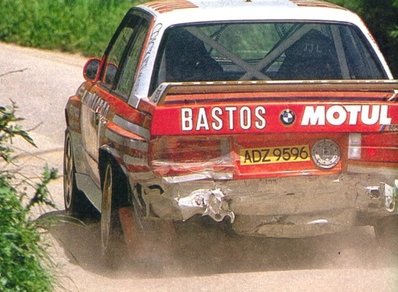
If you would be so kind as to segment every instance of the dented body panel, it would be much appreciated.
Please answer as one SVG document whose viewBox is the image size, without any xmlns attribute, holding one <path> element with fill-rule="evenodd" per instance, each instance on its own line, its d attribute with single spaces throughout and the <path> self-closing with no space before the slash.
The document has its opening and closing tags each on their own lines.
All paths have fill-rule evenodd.
<svg viewBox="0 0 398 292">
<path fill-rule="evenodd" d="M 228 222 L 238 234 L 277 237 L 304 237 L 345 230 L 355 225 L 373 225 L 380 218 L 397 213 L 398 147 L 398 86 L 373 39 L 360 19 L 349 11 L 321 1 L 199 1 L 160 1 L 142 5 L 128 12 L 99 62 L 96 76 L 85 81 L 66 106 L 66 121 L 72 138 L 77 184 L 99 211 L 102 203 L 101 184 L 104 161 L 111 158 L 121 168 L 129 183 L 131 201 L 145 219 L 185 221 L 195 216 L 209 216 L 216 222 Z M 228 38 L 236 32 L 249 34 L 256 32 L 248 42 L 237 45 Z M 254 40 L 263 40 L 266 48 L 257 45 Z M 273 35 L 272 40 L 258 38 Z"/>
</svg>

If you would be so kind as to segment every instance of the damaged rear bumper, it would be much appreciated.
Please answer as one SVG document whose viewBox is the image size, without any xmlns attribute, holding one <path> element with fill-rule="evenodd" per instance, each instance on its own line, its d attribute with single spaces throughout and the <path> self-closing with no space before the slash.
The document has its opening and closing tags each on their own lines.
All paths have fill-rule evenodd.
<svg viewBox="0 0 398 292">
<path fill-rule="evenodd" d="M 308 176 L 272 179 L 232 180 L 217 181 L 211 180 L 204 180 L 174 183 L 159 183 L 156 188 L 146 186 L 143 199 L 150 205 L 151 215 L 157 217 L 185 221 L 196 215 L 209 216 L 217 222 L 228 220 L 236 233 L 247 235 L 278 237 L 304 237 L 337 232 L 345 230 L 357 225 L 372 225 L 377 219 L 397 213 L 398 180 L 390 176 L 362 173 L 347 173 L 343 175 L 329 176 Z"/>
</svg>

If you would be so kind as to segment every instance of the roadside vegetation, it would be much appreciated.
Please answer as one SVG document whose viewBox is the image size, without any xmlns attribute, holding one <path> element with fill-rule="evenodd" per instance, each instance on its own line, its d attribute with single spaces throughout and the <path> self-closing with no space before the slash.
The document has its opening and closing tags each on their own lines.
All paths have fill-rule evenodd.
<svg viewBox="0 0 398 292">
<path fill-rule="evenodd" d="M 87 56 L 101 56 L 105 48 L 121 19 L 129 7 L 145 2 L 145 0 L 0 0 L 0 41 L 10 42 L 25 46 L 81 53 Z M 398 76 L 398 0 L 327 0 L 346 7 L 358 13 L 366 22 L 379 44 L 395 76 Z"/>
<path fill-rule="evenodd" d="M 15 106 L 0 106 L 0 255 L 0 291 L 52 291 L 55 284 L 51 263 L 41 240 L 40 228 L 37 222 L 30 218 L 30 209 L 37 204 L 52 204 L 48 199 L 47 183 L 58 176 L 55 170 L 45 169 L 42 176 L 37 182 L 33 182 L 9 170 L 8 166 L 14 164 L 13 151 L 10 142 L 17 137 L 21 138 L 34 145 L 27 132 L 17 126 L 19 120 L 15 115 Z M 100 56 L 123 16 L 129 7 L 145 1 L 142 0 L 0 0 L 0 41 L 14 43 L 25 46 L 81 53 L 85 55 Z M 358 13 L 365 21 L 376 38 L 394 73 L 398 78 L 398 0 L 329 0 L 346 7 Z"/>
<path fill-rule="evenodd" d="M 327 0 L 329 1 L 345 7 L 359 14 L 366 24 L 372 33 L 386 58 L 395 77 L 398 78 L 398 0 Z"/>
<path fill-rule="evenodd" d="M 0 155 L 1 159 L 0 178 L 0 291 L 52 291 L 55 283 L 51 260 L 48 256 L 41 237 L 41 230 L 36 221 L 32 220 L 30 211 L 32 207 L 38 204 L 53 205 L 48 198 L 47 184 L 58 175 L 55 169 L 45 169 L 41 178 L 35 182 L 25 177 L 14 166 L 14 152 L 10 144 L 12 140 L 19 137 L 34 145 L 27 132 L 20 128 L 16 123 L 21 120 L 15 116 L 15 105 L 8 107 L 0 106 Z"/>
<path fill-rule="evenodd" d="M 126 12 L 128 8 L 140 2 L 141 1 L 121 0 L 0 0 L 0 40 L 25 46 L 73 52 L 80 52 L 86 55 L 93 55 L 100 56 L 120 21 Z"/>
</svg>

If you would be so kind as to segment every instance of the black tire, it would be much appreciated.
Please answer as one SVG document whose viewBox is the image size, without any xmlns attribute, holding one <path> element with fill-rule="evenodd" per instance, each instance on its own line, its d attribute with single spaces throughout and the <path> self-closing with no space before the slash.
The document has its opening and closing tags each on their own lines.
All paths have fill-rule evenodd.
<svg viewBox="0 0 398 292">
<path fill-rule="evenodd" d="M 102 196 L 100 228 L 101 246 L 102 259 L 105 267 L 114 269 L 118 267 L 120 263 L 120 259 L 118 255 L 122 257 L 125 250 L 125 245 L 122 240 L 122 231 L 118 212 L 120 205 L 119 201 L 122 189 L 125 188 L 121 171 L 109 160 L 105 164 L 104 173 L 101 184 L 102 184 Z"/>
<path fill-rule="evenodd" d="M 398 255 L 398 215 L 386 217 L 378 220 L 374 227 L 375 234 L 378 241 L 383 247 L 391 251 L 393 254 Z"/>
<path fill-rule="evenodd" d="M 104 266 L 108 268 L 117 269 L 124 259 L 128 259 L 129 264 L 133 263 L 135 265 L 156 263 L 157 266 L 160 260 L 169 256 L 167 252 L 171 249 L 174 226 L 171 221 L 142 221 L 143 214 L 137 211 L 128 199 L 128 194 L 130 190 L 126 176 L 113 160 L 109 160 L 104 163 L 102 179 L 102 196 L 101 219 L 101 249 Z M 125 214 L 126 209 L 130 215 L 122 227 L 120 212 Z M 123 228 L 128 228 L 129 231 L 124 235 Z"/>
<path fill-rule="evenodd" d="M 67 214 L 75 217 L 82 218 L 90 218 L 94 216 L 94 208 L 91 204 L 87 198 L 84 193 L 77 188 L 76 179 L 76 173 L 73 154 L 72 143 L 70 134 L 67 130 L 65 133 L 63 172 L 64 199 L 64 203 Z"/>
</svg>

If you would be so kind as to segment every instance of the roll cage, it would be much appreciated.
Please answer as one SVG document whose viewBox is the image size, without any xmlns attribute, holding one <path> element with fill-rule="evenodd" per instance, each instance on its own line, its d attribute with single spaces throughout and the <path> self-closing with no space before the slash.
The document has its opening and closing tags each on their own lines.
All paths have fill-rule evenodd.
<svg viewBox="0 0 398 292">
<path fill-rule="evenodd" d="M 366 39 L 352 24 L 302 22 L 277 23 L 238 23 L 204 24 L 171 27 L 166 31 L 157 61 L 159 70 L 153 70 L 158 74 L 155 78 L 155 88 L 162 82 L 207 81 L 270 80 L 278 80 L 373 79 L 383 79 L 387 76 Z M 250 26 L 254 33 L 239 33 L 246 26 Z M 235 48 L 240 46 L 249 51 L 249 56 L 245 55 L 244 49 L 240 51 Z M 253 43 L 256 48 L 252 51 L 254 58 L 249 57 Z M 271 33 L 267 36 L 262 30 Z M 181 74 L 170 74 L 174 71 Z M 260 50 L 264 43 L 264 51 Z M 264 54 L 259 57 L 260 52 Z"/>
</svg>

